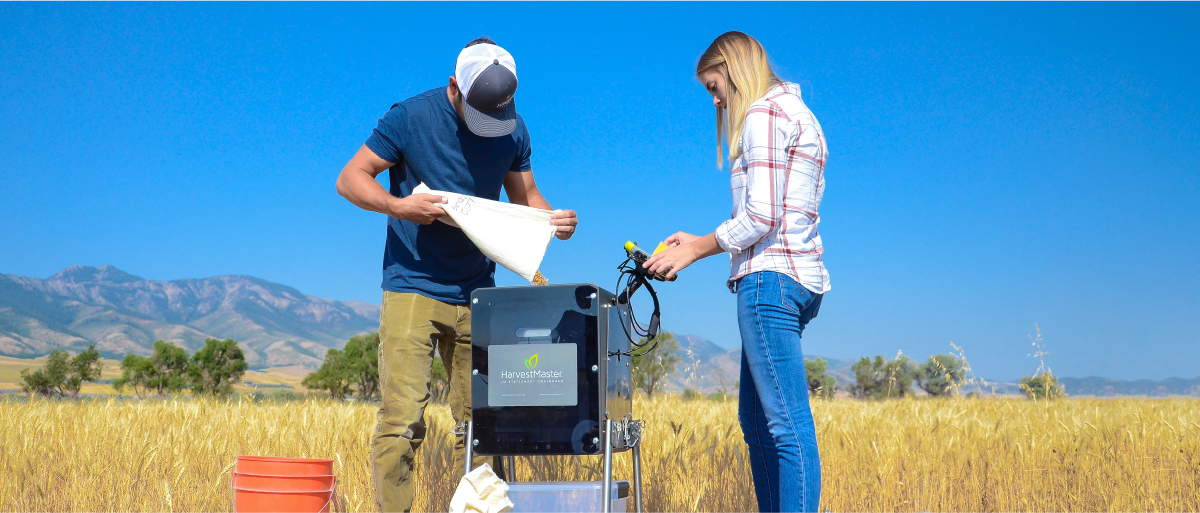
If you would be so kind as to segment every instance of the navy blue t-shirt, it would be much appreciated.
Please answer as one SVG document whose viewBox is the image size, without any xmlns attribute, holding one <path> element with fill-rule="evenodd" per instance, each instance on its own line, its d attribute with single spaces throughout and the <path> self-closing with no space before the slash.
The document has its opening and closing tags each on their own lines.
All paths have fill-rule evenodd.
<svg viewBox="0 0 1200 513">
<path fill-rule="evenodd" d="M 509 171 L 529 171 L 531 150 L 527 128 L 518 114 L 515 131 L 507 136 L 489 138 L 477 136 L 460 120 L 443 86 L 425 92 L 396 104 L 387 112 L 366 142 L 366 146 L 383 159 L 396 164 L 389 170 L 390 192 L 395 197 L 406 197 L 422 182 L 434 190 L 464 194 L 498 201 L 504 180 Z M 447 303 L 465 304 L 474 289 L 494 286 L 495 263 L 486 258 L 460 229 L 438 221 L 425 225 L 389 217 L 383 267 L 382 289 L 395 292 L 416 293 Z"/>
</svg>

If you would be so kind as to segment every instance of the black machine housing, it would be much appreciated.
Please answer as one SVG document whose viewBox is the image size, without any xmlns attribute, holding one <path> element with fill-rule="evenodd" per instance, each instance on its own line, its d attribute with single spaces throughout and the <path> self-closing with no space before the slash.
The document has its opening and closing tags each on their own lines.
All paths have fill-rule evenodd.
<svg viewBox="0 0 1200 513">
<path fill-rule="evenodd" d="M 628 304 L 618 305 L 614 294 L 593 284 L 567 284 L 477 289 L 472 295 L 472 410 L 473 438 L 479 442 L 471 450 L 479 455 L 584 455 L 601 453 L 602 426 L 607 418 L 619 422 L 632 419 L 632 395 L 630 342 L 626 327 L 631 322 Z M 572 387 L 576 395 L 575 404 L 506 406 L 489 404 L 489 381 L 500 380 L 500 369 L 489 377 L 489 350 L 498 346 L 513 346 L 522 344 L 575 344 L 575 380 L 570 383 L 547 385 L 546 389 Z M 622 437 L 609 437 L 614 441 L 613 452 L 628 450 Z M 569 346 L 557 346 L 560 361 L 567 361 L 562 356 Z M 519 350 L 525 348 L 499 348 L 496 352 Z M 537 361 L 526 361 L 526 366 L 537 366 Z M 531 353 L 538 348 L 527 346 Z"/>
</svg>

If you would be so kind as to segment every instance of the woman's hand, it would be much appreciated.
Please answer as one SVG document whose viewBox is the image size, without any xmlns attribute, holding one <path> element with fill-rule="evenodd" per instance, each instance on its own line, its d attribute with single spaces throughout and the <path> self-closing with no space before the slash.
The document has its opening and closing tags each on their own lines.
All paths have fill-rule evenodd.
<svg viewBox="0 0 1200 513">
<path fill-rule="evenodd" d="M 676 243 L 676 245 L 653 256 L 647 260 L 643 266 L 652 275 L 657 275 L 670 280 L 680 271 L 694 263 L 699 257 L 693 244 L 685 243 Z M 670 238 L 667 243 L 670 244 Z"/>
<path fill-rule="evenodd" d="M 677 232 L 665 241 L 671 247 L 653 256 L 644 263 L 643 267 L 653 275 L 658 275 L 666 279 L 671 279 L 680 271 L 701 259 L 724 252 L 717 242 L 714 234 L 699 237 L 683 232 Z"/>
<path fill-rule="evenodd" d="M 700 237 L 680 231 L 670 236 L 664 241 L 668 246 L 673 247 L 680 246 L 678 245 L 689 243 L 699 238 Z"/>
</svg>

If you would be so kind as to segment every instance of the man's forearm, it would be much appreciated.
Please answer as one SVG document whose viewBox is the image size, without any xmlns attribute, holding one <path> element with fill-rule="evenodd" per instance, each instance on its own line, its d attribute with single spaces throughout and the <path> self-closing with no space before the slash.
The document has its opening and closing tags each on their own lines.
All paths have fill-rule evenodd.
<svg viewBox="0 0 1200 513">
<path fill-rule="evenodd" d="M 336 186 L 338 193 L 353 204 L 362 209 L 386 214 L 393 215 L 389 205 L 393 198 L 367 171 L 350 163 L 343 170 L 339 176 Z"/>
<path fill-rule="evenodd" d="M 555 234 L 561 240 L 566 240 L 572 237 L 578 224 L 576 213 L 572 210 L 555 211 L 549 203 L 541 194 L 537 188 L 533 179 L 532 172 L 509 172 L 504 182 L 505 190 L 511 203 L 554 212 L 551 216 L 551 224 L 556 227 Z"/>
<path fill-rule="evenodd" d="M 546 210 L 553 210 L 553 209 L 543 196 L 536 190 L 530 193 L 527 198 L 526 206 Z"/>
</svg>

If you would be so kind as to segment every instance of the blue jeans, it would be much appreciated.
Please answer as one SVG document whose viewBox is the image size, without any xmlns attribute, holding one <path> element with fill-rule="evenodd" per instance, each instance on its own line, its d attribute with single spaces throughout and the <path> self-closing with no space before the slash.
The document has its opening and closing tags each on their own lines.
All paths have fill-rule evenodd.
<svg viewBox="0 0 1200 513">
<path fill-rule="evenodd" d="M 801 334 L 808 322 L 817 315 L 823 295 L 812 293 L 787 275 L 765 271 L 746 275 L 736 283 L 739 325 L 742 339 L 742 347 L 739 407 L 739 419 L 749 454 L 759 511 L 784 512 L 818 512 L 821 483 L 821 471 L 814 423 L 810 407 L 804 360 L 801 348 Z"/>
</svg>

